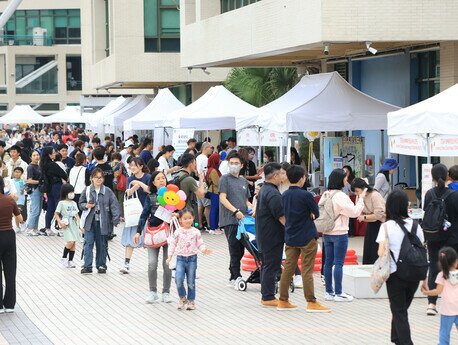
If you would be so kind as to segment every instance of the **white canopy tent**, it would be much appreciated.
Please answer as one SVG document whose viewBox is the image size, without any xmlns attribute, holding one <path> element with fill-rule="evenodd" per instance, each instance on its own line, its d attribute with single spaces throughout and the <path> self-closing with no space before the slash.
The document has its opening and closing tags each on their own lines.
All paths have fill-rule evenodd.
<svg viewBox="0 0 458 345">
<path fill-rule="evenodd" d="M 258 109 L 234 95 L 223 86 L 213 86 L 204 95 L 194 102 L 186 107 L 169 114 L 164 122 L 164 127 L 183 128 L 194 128 L 197 130 L 208 130 L 231 129 L 235 129 L 238 121 L 248 114 L 252 114 L 257 115 Z"/>
<path fill-rule="evenodd" d="M 160 90 L 156 96 L 149 105 L 132 118 L 125 120 L 123 124 L 124 130 L 126 132 L 137 130 L 151 130 L 157 127 L 164 127 L 165 114 L 166 115 L 186 107 L 172 94 L 172 92 L 166 88 Z"/>
<path fill-rule="evenodd" d="M 0 118 L 0 123 L 5 124 L 29 123 L 34 124 L 42 123 L 46 123 L 46 118 L 42 116 L 28 105 L 16 105 L 12 110 Z"/>
<path fill-rule="evenodd" d="M 102 121 L 106 133 L 116 133 L 121 132 L 124 121 L 136 115 L 141 111 L 147 107 L 150 102 L 151 102 L 149 98 L 144 95 L 141 95 L 131 99 L 129 102 L 125 102 L 122 107 L 111 113 L 105 116 Z"/>
<path fill-rule="evenodd" d="M 85 118 L 81 115 L 80 108 L 79 106 L 67 106 L 66 108 L 52 115 L 45 117 L 46 124 L 47 123 L 85 123 Z"/>
<path fill-rule="evenodd" d="M 393 112 L 388 113 L 388 132 L 391 152 L 395 153 L 427 157 L 436 156 L 448 157 L 453 156 L 458 156 L 458 83 L 435 96 L 413 105 Z"/>
<path fill-rule="evenodd" d="M 119 96 L 119 97 L 111 101 L 104 107 L 98 111 L 88 116 L 86 123 L 86 127 L 91 130 L 99 133 L 103 130 L 103 126 L 102 121 L 104 117 L 113 112 L 117 110 L 126 102 L 130 100 L 123 97 L 124 96 Z"/>
<path fill-rule="evenodd" d="M 260 108 L 260 115 L 256 117 L 248 116 L 238 123 L 237 129 L 253 126 L 258 126 L 279 132 L 327 131 L 372 130 L 387 129 L 387 118 L 386 114 L 399 108 L 371 97 L 361 92 L 350 85 L 336 72 L 304 76 L 289 92 L 276 100 Z"/>
</svg>

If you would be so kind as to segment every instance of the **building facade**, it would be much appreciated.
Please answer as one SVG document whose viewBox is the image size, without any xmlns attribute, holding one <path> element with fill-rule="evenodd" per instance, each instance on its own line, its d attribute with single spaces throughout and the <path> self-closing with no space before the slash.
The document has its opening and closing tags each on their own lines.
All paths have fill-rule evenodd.
<svg viewBox="0 0 458 345">
<path fill-rule="evenodd" d="M 206 92 L 210 86 L 222 83 L 228 73 L 227 69 L 184 68 L 180 67 L 180 52 L 182 43 L 180 25 L 181 8 L 178 0 L 95 0 L 82 2 L 83 80 L 83 95 L 111 96 L 115 95 L 154 94 L 158 88 L 169 87 L 183 103 L 188 104 Z"/>
<path fill-rule="evenodd" d="M 401 107 L 408 106 L 434 95 L 458 82 L 458 26 L 454 25 L 458 14 L 458 2 L 450 0 L 432 2 L 427 0 L 386 1 L 366 0 L 218 0 L 181 0 L 182 38 L 181 65 L 185 67 L 288 66 L 305 67 L 313 67 L 321 72 L 338 71 L 356 88 L 374 97 Z M 366 153 L 382 158 L 388 154 L 387 140 L 385 132 L 363 131 L 354 133 L 366 136 Z M 415 165 L 422 163 L 422 158 L 417 163 L 414 157 L 399 155 L 400 169 L 395 182 L 405 182 L 410 185 L 415 184 Z M 452 164 L 454 159 L 441 159 L 446 164 Z M 375 170 L 381 165 L 377 159 Z"/>
<path fill-rule="evenodd" d="M 6 24 L 0 36 L 0 113 L 11 109 L 17 104 L 29 104 L 40 113 L 47 114 L 63 109 L 67 105 L 79 104 L 82 84 L 81 41 L 81 23 L 80 0 L 24 0 Z M 4 11 L 9 2 L 0 0 L 0 12 Z"/>
</svg>

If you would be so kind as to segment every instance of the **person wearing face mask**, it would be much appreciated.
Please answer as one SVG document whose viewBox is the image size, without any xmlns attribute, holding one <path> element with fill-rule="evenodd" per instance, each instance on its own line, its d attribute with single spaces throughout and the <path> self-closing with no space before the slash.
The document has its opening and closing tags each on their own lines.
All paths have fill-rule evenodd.
<svg viewBox="0 0 458 345">
<path fill-rule="evenodd" d="M 63 255 L 60 262 L 62 267 L 67 268 L 75 268 L 76 266 L 73 261 L 76 248 L 76 243 L 81 241 L 80 219 L 78 212 L 78 205 L 74 200 L 75 196 L 74 189 L 71 184 L 63 184 L 61 190 L 61 199 L 58 204 L 55 211 L 55 217 L 58 224 L 59 228 L 63 230 L 64 241 L 66 242 L 63 252 Z"/>
<path fill-rule="evenodd" d="M 248 213 L 248 209 L 252 209 L 252 205 L 249 201 L 250 193 L 247 180 L 239 175 L 242 165 L 242 160 L 240 156 L 237 152 L 230 152 L 227 158 L 229 165 L 229 173 L 221 177 L 219 182 L 220 204 L 219 216 L 220 228 L 224 228 L 225 234 L 228 242 L 230 258 L 230 271 L 229 286 L 236 287 L 242 276 L 240 270 L 240 261 L 244 254 L 244 247 L 236 237 L 239 221 Z"/>
</svg>

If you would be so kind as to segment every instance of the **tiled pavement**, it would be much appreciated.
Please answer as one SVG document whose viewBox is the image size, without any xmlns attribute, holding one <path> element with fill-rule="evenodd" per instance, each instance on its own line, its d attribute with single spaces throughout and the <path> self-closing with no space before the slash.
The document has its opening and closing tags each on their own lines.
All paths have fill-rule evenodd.
<svg viewBox="0 0 458 345">
<path fill-rule="evenodd" d="M 292 294 L 292 301 L 300 306 L 300 310 L 284 312 L 259 307 L 260 285 L 248 285 L 248 292 L 239 292 L 226 287 L 228 255 L 224 236 L 204 236 L 207 245 L 215 250 L 213 255 L 199 258 L 197 290 L 197 310 L 178 312 L 174 303 L 148 305 L 144 303 L 148 288 L 147 275 L 147 256 L 145 250 L 135 250 L 131 263 L 132 269 L 129 275 L 119 275 L 118 269 L 123 261 L 124 252 L 118 236 L 110 244 L 111 263 L 106 275 L 81 275 L 78 269 L 63 269 L 58 266 L 64 239 L 56 237 L 27 237 L 22 234 L 18 236 L 18 273 L 17 278 L 18 306 L 15 314 L 0 315 L 0 344 L 217 344 L 283 344 L 287 343 L 304 344 L 389 344 L 390 316 L 388 300 L 357 300 L 349 304 L 326 303 L 334 309 L 331 314 L 307 314 L 301 289 Z M 409 315 L 415 344 L 436 345 L 440 318 L 425 316 L 426 304 L 425 299 L 415 299 L 409 311 Z M 316 279 L 316 295 L 322 300 L 324 290 Z M 360 252 L 361 239 L 351 239 L 351 246 Z M 453 330 L 452 344 L 458 344 L 457 331 Z M 176 289 L 172 280 L 172 292 L 176 297 Z M 78 264 L 81 244 L 77 249 Z"/>
</svg>

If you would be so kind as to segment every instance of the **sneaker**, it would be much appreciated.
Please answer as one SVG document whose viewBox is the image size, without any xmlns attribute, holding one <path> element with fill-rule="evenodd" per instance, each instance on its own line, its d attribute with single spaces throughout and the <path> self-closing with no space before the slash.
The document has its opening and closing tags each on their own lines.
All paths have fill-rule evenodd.
<svg viewBox="0 0 458 345">
<path fill-rule="evenodd" d="M 214 234 L 217 235 L 221 235 L 225 233 L 221 230 L 217 229 L 218 230 L 214 230 Z"/>
<path fill-rule="evenodd" d="M 426 314 L 429 316 L 436 316 L 438 313 L 436 306 L 433 304 L 429 304 L 427 310 Z"/>
<path fill-rule="evenodd" d="M 106 272 L 106 268 L 104 267 L 99 267 L 97 270 L 98 273 L 101 274 L 105 274 Z"/>
<path fill-rule="evenodd" d="M 320 304 L 320 303 L 316 301 L 314 302 L 308 302 L 307 305 L 306 312 L 313 313 L 326 313 L 331 311 L 331 309 Z"/>
<path fill-rule="evenodd" d="M 261 305 L 264 307 L 277 307 L 279 303 L 279 300 L 277 299 L 273 299 L 275 300 L 269 300 L 267 301 L 261 300 Z"/>
<path fill-rule="evenodd" d="M 129 273 L 130 265 L 129 263 L 125 262 L 124 267 L 123 266 L 120 270 L 120 272 L 124 274 L 128 274 Z"/>
<path fill-rule="evenodd" d="M 172 301 L 172 300 L 169 293 L 162 293 L 162 302 L 167 303 L 171 303 Z"/>
<path fill-rule="evenodd" d="M 325 301 L 334 301 L 335 299 L 335 295 L 327 292 L 326 291 L 324 297 Z"/>
<path fill-rule="evenodd" d="M 158 301 L 159 299 L 157 292 L 154 291 L 150 291 L 147 300 L 146 298 L 146 303 L 148 304 L 152 304 Z"/>
<path fill-rule="evenodd" d="M 187 304 L 187 308 L 185 309 L 190 310 L 194 310 L 196 309 L 195 302 L 193 301 L 189 301 Z"/>
<path fill-rule="evenodd" d="M 186 308 L 186 304 L 188 303 L 187 299 L 184 297 L 182 297 L 178 302 L 177 308 L 178 310 L 182 310 Z"/>
<path fill-rule="evenodd" d="M 227 287 L 231 287 L 234 288 L 235 286 L 235 284 L 236 280 L 232 279 L 234 280 L 230 280 L 227 285 Z"/>
<path fill-rule="evenodd" d="M 54 236 L 58 235 L 59 231 L 55 229 L 51 228 L 52 229 L 46 229 L 46 232 L 47 236 Z"/>
<path fill-rule="evenodd" d="M 93 272 L 92 268 L 83 267 L 81 271 L 81 274 L 89 274 Z"/>
<path fill-rule="evenodd" d="M 354 297 L 343 292 L 339 295 L 335 295 L 334 300 L 336 302 L 352 302 L 354 298 Z"/>
<path fill-rule="evenodd" d="M 68 258 L 61 258 L 60 261 L 61 266 L 65 268 L 68 268 Z"/>
<path fill-rule="evenodd" d="M 0 314 L 4 314 L 5 313 L 5 309 L 3 308 L 0 309 Z"/>
<path fill-rule="evenodd" d="M 5 308 L 4 311 L 6 313 L 14 313 L 15 309 L 14 311 L 14 308 Z"/>
<path fill-rule="evenodd" d="M 68 261 L 68 268 L 76 268 L 76 266 L 73 261 Z"/>
<path fill-rule="evenodd" d="M 41 236 L 48 236 L 48 229 L 44 228 L 43 228 L 39 230 L 38 234 Z"/>
<path fill-rule="evenodd" d="M 295 288 L 303 288 L 303 284 L 302 277 L 301 275 L 295 275 L 293 278 L 293 283 Z"/>
<path fill-rule="evenodd" d="M 294 310 L 298 309 L 298 307 L 297 306 L 293 304 L 288 301 L 283 301 L 279 300 L 277 306 L 277 310 L 281 311 Z"/>
<path fill-rule="evenodd" d="M 38 229 L 27 229 L 26 232 L 26 236 L 39 236 L 39 232 Z"/>
<path fill-rule="evenodd" d="M 215 230 L 210 230 L 208 231 L 210 235 L 215 235 Z"/>
</svg>

